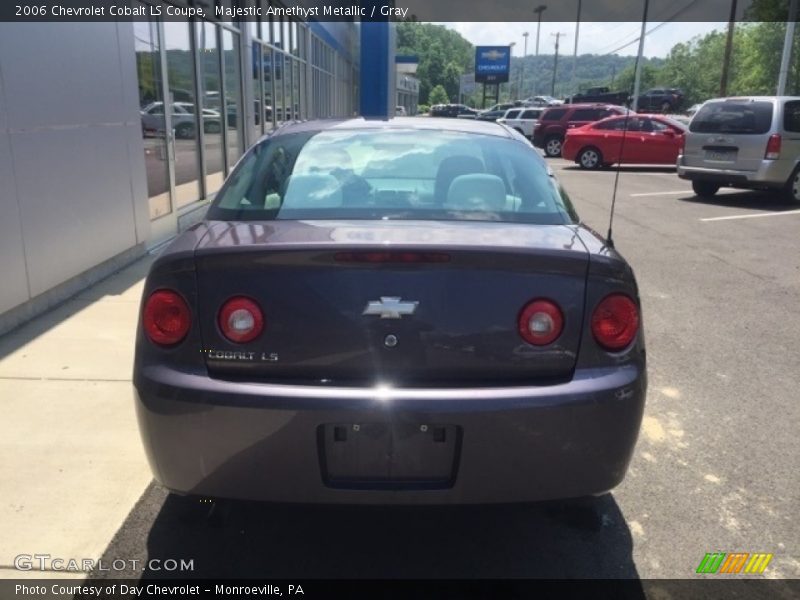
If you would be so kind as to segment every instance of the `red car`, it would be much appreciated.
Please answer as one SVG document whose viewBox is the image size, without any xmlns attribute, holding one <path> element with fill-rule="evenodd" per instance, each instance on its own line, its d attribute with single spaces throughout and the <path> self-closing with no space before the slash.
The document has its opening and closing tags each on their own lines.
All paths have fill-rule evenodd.
<svg viewBox="0 0 800 600">
<path fill-rule="evenodd" d="M 614 116 L 577 128 L 568 130 L 562 149 L 562 157 L 575 162 L 583 169 L 596 169 L 618 163 L 643 164 L 662 164 L 675 165 L 687 128 L 681 123 L 665 116 L 636 114 L 627 118 L 627 130 L 624 146 L 622 144 L 623 135 L 626 125 L 626 116 Z"/>
</svg>

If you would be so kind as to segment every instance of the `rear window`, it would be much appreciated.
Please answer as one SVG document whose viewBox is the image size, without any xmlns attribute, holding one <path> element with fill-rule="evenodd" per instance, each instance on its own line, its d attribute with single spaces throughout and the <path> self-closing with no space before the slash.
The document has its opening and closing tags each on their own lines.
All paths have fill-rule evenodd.
<svg viewBox="0 0 800 600">
<path fill-rule="evenodd" d="M 416 220 L 458 220 L 555 224 L 575 223 L 578 219 L 568 200 L 531 146 L 503 137 L 431 130 L 330 130 L 274 136 L 255 146 L 242 160 L 216 197 L 207 215 L 210 220 L 351 219 Z"/>
<path fill-rule="evenodd" d="M 569 120 L 576 121 L 593 121 L 597 120 L 606 115 L 605 111 L 598 109 L 576 109 L 571 116 Z"/>
<path fill-rule="evenodd" d="M 695 115 L 690 124 L 690 131 L 697 133 L 762 134 L 768 132 L 772 124 L 773 106 L 771 102 L 758 101 L 754 102 L 744 101 L 707 102 Z"/>
<path fill-rule="evenodd" d="M 546 111 L 542 114 L 541 120 L 548 121 L 557 121 L 561 119 L 566 113 L 568 109 L 555 109 Z"/>
<path fill-rule="evenodd" d="M 784 107 L 784 130 L 791 132 L 800 132 L 800 101 L 788 101 Z"/>
<path fill-rule="evenodd" d="M 538 118 L 542 111 L 540 110 L 527 110 L 522 114 L 521 118 L 524 119 L 538 119 Z"/>
</svg>

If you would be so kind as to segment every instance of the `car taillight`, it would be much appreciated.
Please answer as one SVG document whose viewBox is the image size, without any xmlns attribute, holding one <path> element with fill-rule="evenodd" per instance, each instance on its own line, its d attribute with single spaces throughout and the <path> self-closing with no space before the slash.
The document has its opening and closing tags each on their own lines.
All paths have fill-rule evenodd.
<svg viewBox="0 0 800 600">
<path fill-rule="evenodd" d="M 264 318 L 260 307 L 251 299 L 239 296 L 230 299 L 224 303 L 219 312 L 218 323 L 223 335 L 229 340 L 236 343 L 246 343 L 252 341 L 260 335 L 264 327 Z"/>
<path fill-rule="evenodd" d="M 773 134 L 769 138 L 765 154 L 765 159 L 773 160 L 777 160 L 780 156 L 781 146 L 782 140 L 780 134 Z"/>
<path fill-rule="evenodd" d="M 639 313 L 636 303 L 629 297 L 623 294 L 615 293 L 604 298 L 595 309 L 591 321 L 591 328 L 595 339 L 600 346 L 611 351 L 618 351 L 624 349 L 634 340 L 639 328 Z"/>
<path fill-rule="evenodd" d="M 175 291 L 163 289 L 154 292 L 149 296 L 145 304 L 143 315 L 143 329 L 148 339 L 155 344 L 163 346 L 172 346 L 182 341 L 188 333 L 191 325 L 191 312 L 185 300 Z"/>
<path fill-rule="evenodd" d="M 529 343 L 541 346 L 549 344 L 556 340 L 563 330 L 563 316 L 558 306 L 550 300 L 538 299 L 530 302 L 522 308 L 518 320 L 518 330 L 522 338 Z"/>
</svg>

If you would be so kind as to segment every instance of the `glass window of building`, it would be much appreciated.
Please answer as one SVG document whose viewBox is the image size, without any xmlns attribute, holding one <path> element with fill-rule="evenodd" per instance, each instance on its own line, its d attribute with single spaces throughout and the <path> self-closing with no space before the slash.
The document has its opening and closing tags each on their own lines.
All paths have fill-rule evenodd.
<svg viewBox="0 0 800 600">
<path fill-rule="evenodd" d="M 198 80 L 202 111 L 203 137 L 203 153 L 205 168 L 205 195 L 209 196 L 219 189 L 224 179 L 225 168 L 224 147 L 222 90 L 220 53 L 217 42 L 217 26 L 212 23 L 197 21 L 194 26 L 199 59 L 198 72 Z"/>
<path fill-rule="evenodd" d="M 222 34 L 222 43 L 223 73 L 225 88 L 225 118 L 227 123 L 226 136 L 228 170 L 230 170 L 243 152 L 243 140 L 242 133 L 243 129 L 241 93 L 241 78 L 239 48 L 239 35 L 223 29 Z"/>
</svg>

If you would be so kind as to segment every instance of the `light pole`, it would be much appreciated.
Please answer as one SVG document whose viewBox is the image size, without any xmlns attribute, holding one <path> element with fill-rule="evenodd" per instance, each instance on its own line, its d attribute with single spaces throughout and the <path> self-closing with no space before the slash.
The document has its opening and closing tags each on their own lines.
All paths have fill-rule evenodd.
<svg viewBox="0 0 800 600">
<path fill-rule="evenodd" d="M 580 21 L 582 4 L 582 0 L 578 0 L 577 16 L 576 25 L 575 35 L 574 54 L 573 59 L 571 83 L 573 88 L 573 95 L 576 90 L 574 90 L 576 77 L 577 60 L 578 44 Z"/>
<path fill-rule="evenodd" d="M 539 56 L 539 41 L 541 24 L 542 16 L 542 12 L 548 7 L 545 5 L 538 5 L 533 11 L 538 17 L 537 29 L 536 38 L 536 45 L 535 56 Z M 536 92 L 537 87 L 535 79 L 532 90 L 533 93 L 537 93 Z"/>
<path fill-rule="evenodd" d="M 511 57 L 513 53 L 513 47 L 517 44 L 514 42 L 510 42 L 508 46 L 509 48 L 509 78 L 508 83 L 509 97 L 509 101 L 513 101 L 513 85 L 510 75 Z"/>
<path fill-rule="evenodd" d="M 555 91 L 557 72 L 558 59 L 559 45 L 559 41 L 561 36 L 565 36 L 566 34 L 560 32 L 553 34 L 550 34 L 556 36 L 554 62 L 552 83 L 551 92 L 551 96 L 555 97 Z"/>
<path fill-rule="evenodd" d="M 539 40 L 541 23 L 542 17 L 542 12 L 548 7 L 545 5 L 540 5 L 533 10 L 533 11 L 538 17 L 537 31 L 536 40 L 536 46 L 535 55 L 538 56 L 539 54 Z"/>
<path fill-rule="evenodd" d="M 522 100 L 524 95 L 523 93 L 524 73 L 525 64 L 525 60 L 527 55 L 527 45 L 529 33 L 524 31 L 523 35 L 524 41 L 524 51 L 522 59 L 519 79 L 518 94 Z"/>
</svg>

